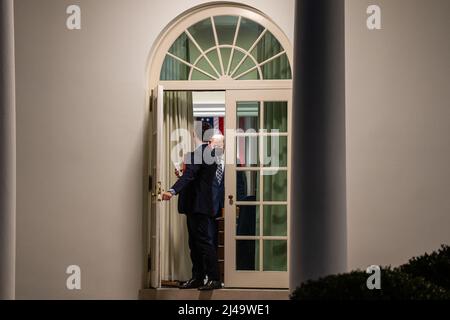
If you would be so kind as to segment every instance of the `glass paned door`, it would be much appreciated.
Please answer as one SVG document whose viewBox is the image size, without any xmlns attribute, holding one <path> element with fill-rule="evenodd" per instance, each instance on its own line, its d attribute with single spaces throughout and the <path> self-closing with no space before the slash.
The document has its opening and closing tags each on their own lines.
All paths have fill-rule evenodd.
<svg viewBox="0 0 450 320">
<path fill-rule="evenodd" d="M 225 286 L 230 287 L 269 288 L 288 288 L 289 240 L 290 140 L 291 90 L 235 90 L 227 91 L 226 140 L 226 178 L 225 221 L 226 225 L 225 236 Z"/>
</svg>

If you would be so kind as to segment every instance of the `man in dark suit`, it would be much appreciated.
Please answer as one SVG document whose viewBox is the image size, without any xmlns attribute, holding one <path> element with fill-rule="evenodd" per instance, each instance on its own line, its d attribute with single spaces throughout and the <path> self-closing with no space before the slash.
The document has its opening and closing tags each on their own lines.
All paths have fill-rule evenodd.
<svg viewBox="0 0 450 320">
<path fill-rule="evenodd" d="M 184 198 L 179 208 L 187 217 L 187 221 L 189 240 L 189 245 L 192 263 L 192 278 L 179 287 L 183 289 L 197 288 L 200 290 L 207 290 L 220 289 L 221 285 L 218 268 L 217 259 L 217 255 L 209 229 L 211 219 L 214 215 L 214 198 L 212 185 L 216 174 L 217 166 L 215 159 L 214 151 L 207 143 L 211 138 L 211 130 L 208 124 L 205 122 L 200 125 L 196 122 L 194 133 L 194 137 L 199 145 L 194 152 L 188 155 L 185 172 L 168 192 L 163 193 L 162 200 L 169 200 L 175 195 L 182 193 Z M 207 275 L 208 281 L 204 285 L 204 280 Z M 188 196 L 183 192 L 189 192 Z"/>
</svg>

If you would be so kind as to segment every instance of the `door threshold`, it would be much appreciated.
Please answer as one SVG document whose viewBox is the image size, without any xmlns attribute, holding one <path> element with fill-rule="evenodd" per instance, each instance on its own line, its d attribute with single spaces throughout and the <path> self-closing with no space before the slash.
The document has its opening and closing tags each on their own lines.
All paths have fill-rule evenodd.
<svg viewBox="0 0 450 320">
<path fill-rule="evenodd" d="M 289 290 L 285 289 L 230 289 L 226 288 L 217 290 L 207 291 L 200 291 L 196 289 L 161 288 L 157 289 L 152 288 L 150 289 L 143 289 L 139 291 L 139 300 L 289 300 Z"/>
</svg>

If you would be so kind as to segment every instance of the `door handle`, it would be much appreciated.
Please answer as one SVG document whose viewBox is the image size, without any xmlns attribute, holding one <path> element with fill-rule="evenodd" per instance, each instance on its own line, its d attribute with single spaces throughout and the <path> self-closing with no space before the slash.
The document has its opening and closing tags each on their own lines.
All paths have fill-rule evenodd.
<svg viewBox="0 0 450 320">
<path fill-rule="evenodd" d="M 234 199 L 233 195 L 229 195 L 228 197 L 229 201 L 229 204 L 232 205 L 234 204 L 233 197 Z"/>
<path fill-rule="evenodd" d="M 157 201 L 161 202 L 162 200 L 162 194 L 164 191 L 161 186 L 162 186 L 161 182 L 159 180 L 157 184 L 158 186 L 157 197 Z"/>
<path fill-rule="evenodd" d="M 162 192 L 163 194 L 164 190 L 162 190 L 162 185 L 160 181 L 158 181 L 155 187 L 155 191 L 151 193 L 151 196 L 157 200 L 157 201 L 161 202 L 162 200 Z"/>
</svg>

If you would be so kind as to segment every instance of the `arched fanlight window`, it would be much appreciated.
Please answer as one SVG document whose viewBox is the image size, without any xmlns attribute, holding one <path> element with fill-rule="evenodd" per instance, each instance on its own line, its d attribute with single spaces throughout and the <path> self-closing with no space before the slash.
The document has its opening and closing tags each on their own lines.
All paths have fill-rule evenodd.
<svg viewBox="0 0 450 320">
<path fill-rule="evenodd" d="M 160 74 L 160 80 L 172 81 L 181 80 L 217 80 L 221 79 L 246 80 L 267 80 L 292 79 L 291 67 L 285 50 L 280 43 L 267 28 L 245 17 L 230 15 L 220 15 L 207 18 L 193 25 L 185 30 L 172 45 L 166 55 Z"/>
</svg>

